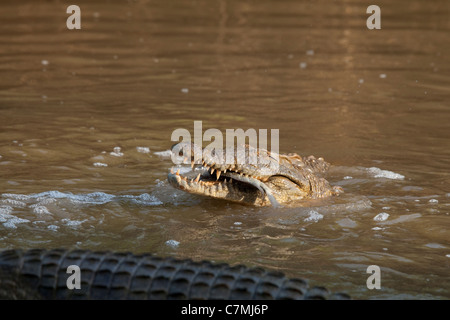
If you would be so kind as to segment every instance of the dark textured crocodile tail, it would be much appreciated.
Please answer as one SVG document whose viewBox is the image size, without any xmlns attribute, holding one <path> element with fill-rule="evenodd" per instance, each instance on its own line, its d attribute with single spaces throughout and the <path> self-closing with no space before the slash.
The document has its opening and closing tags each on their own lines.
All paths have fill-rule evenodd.
<svg viewBox="0 0 450 320">
<path fill-rule="evenodd" d="M 332 294 L 323 287 L 309 288 L 307 282 L 301 279 L 288 279 L 282 273 L 269 271 L 259 268 L 248 268 L 242 265 L 232 266 L 225 264 L 216 264 L 206 261 L 198 262 L 153 256 L 149 254 L 135 255 L 131 253 L 97 252 L 85 250 L 75 250 L 71 251 L 60 249 L 49 250 L 33 249 L 28 251 L 18 250 L 9 250 L 0 252 L 0 298 L 5 299 L 203 299 L 325 299 L 349 299 L 347 294 Z M 67 281 L 71 274 L 66 271 L 71 264 L 80 267 L 81 289 L 68 289 Z"/>
</svg>

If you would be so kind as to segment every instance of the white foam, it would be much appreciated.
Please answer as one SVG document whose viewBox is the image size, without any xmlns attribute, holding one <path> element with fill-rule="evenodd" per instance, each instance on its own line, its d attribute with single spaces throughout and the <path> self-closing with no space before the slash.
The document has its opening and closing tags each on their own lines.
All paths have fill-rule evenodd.
<svg viewBox="0 0 450 320">
<path fill-rule="evenodd" d="M 29 195 L 29 198 L 33 198 L 39 200 L 37 201 L 42 201 L 49 198 L 56 199 L 62 198 L 66 198 L 68 194 L 69 193 L 65 193 L 58 191 L 45 191 L 47 192 L 36 193 L 38 194 L 33 194 Z"/>
<path fill-rule="evenodd" d="M 56 199 L 52 198 L 43 198 L 45 199 L 41 199 L 38 203 L 28 206 L 31 208 L 34 208 L 38 206 L 43 206 L 48 204 L 55 203 L 56 201 Z"/>
<path fill-rule="evenodd" d="M 317 212 L 318 211 L 311 210 L 308 217 L 303 220 L 306 222 L 317 222 L 322 219 L 323 219 L 323 215 Z"/>
<path fill-rule="evenodd" d="M 47 207 L 40 205 L 41 206 L 36 206 L 33 208 L 33 212 L 37 214 L 51 214 L 47 208 Z"/>
<path fill-rule="evenodd" d="M 98 204 L 102 204 L 110 202 L 116 196 L 108 194 L 102 192 L 98 192 L 86 194 L 78 194 L 80 195 L 69 193 L 65 193 L 57 191 L 48 191 L 44 192 L 30 195 L 30 197 L 39 199 L 37 201 L 42 201 L 46 199 L 68 199 L 72 201 L 77 203 Z"/>
<path fill-rule="evenodd" d="M 123 196 L 122 197 L 130 200 L 135 203 L 145 205 L 159 205 L 163 204 L 160 200 L 155 197 L 155 196 L 145 193 L 138 196 L 127 195 Z"/>
<path fill-rule="evenodd" d="M 95 162 L 94 164 L 93 162 L 93 166 L 98 167 L 107 167 L 108 165 L 104 163 L 99 162 Z"/>
<path fill-rule="evenodd" d="M 65 223 L 66 226 L 78 226 L 85 222 L 86 220 L 87 222 L 87 219 L 83 220 L 79 221 L 81 220 L 75 220 L 65 219 L 60 220 Z"/>
<path fill-rule="evenodd" d="M 436 199 L 431 199 L 427 202 L 432 203 L 437 203 L 440 202 Z"/>
<path fill-rule="evenodd" d="M 166 240 L 165 244 L 173 248 L 175 248 L 179 246 L 180 242 L 179 242 L 175 240 L 172 239 L 167 241 Z"/>
<path fill-rule="evenodd" d="M 170 158 L 172 153 L 171 150 L 165 150 L 167 151 L 154 152 L 155 155 L 165 158 Z"/>
<path fill-rule="evenodd" d="M 381 212 L 383 213 L 380 213 L 373 218 L 374 221 L 385 221 L 389 218 L 389 214 L 385 212 Z"/>
<path fill-rule="evenodd" d="M 157 179 L 155 180 L 156 184 L 157 187 L 161 187 L 165 185 L 166 181 Z"/>
<path fill-rule="evenodd" d="M 0 214 L 10 214 L 13 210 L 14 209 L 10 206 L 1 206 L 0 209 Z"/>
<path fill-rule="evenodd" d="M 142 153 L 150 153 L 150 149 L 147 147 L 136 147 L 137 152 Z"/>
<path fill-rule="evenodd" d="M 29 220 L 16 217 L 12 217 L 14 218 L 10 218 L 7 222 L 3 223 L 3 226 L 7 228 L 15 229 L 17 228 L 16 224 L 30 222 Z"/>
<path fill-rule="evenodd" d="M 110 155 L 118 157 L 122 157 L 124 155 L 121 151 L 121 148 L 119 147 L 114 147 L 113 152 L 110 152 Z"/>
<path fill-rule="evenodd" d="M 30 197 L 28 195 L 16 194 L 15 194 L 6 193 L 2 194 L 2 198 L 3 197 L 11 199 L 25 201 L 29 199 Z"/>
<path fill-rule="evenodd" d="M 402 175 L 391 171 L 385 170 L 380 169 L 376 167 L 370 167 L 372 168 L 368 168 L 367 171 L 372 174 L 375 178 L 382 178 L 393 179 L 402 180 L 406 177 Z"/>
<path fill-rule="evenodd" d="M 9 206 L 22 208 L 26 206 L 26 204 L 24 202 L 12 199 L 3 199 L 5 200 L 0 200 L 0 204 L 9 205 Z"/>
<path fill-rule="evenodd" d="M 13 210 L 12 207 L 0 207 L 0 222 L 5 222 L 14 217 L 14 216 L 10 214 L 12 211 Z"/>
<path fill-rule="evenodd" d="M 75 195 L 69 194 L 69 199 L 75 202 L 89 204 L 104 204 L 112 201 L 116 196 L 109 194 L 108 194 L 101 192 L 94 192 L 94 193 Z"/>
<path fill-rule="evenodd" d="M 109 203 L 113 201 L 127 201 L 141 205 L 152 206 L 162 205 L 164 203 L 156 197 L 147 193 L 136 195 L 114 195 L 101 192 L 97 192 L 85 194 L 75 194 L 67 192 L 62 192 L 53 190 L 34 194 L 25 195 L 2 194 L 14 198 L 28 199 L 27 203 L 12 199 L 8 199 L 0 200 L 0 222 L 7 222 L 8 219 L 12 218 L 11 214 L 15 208 L 20 207 L 18 208 L 29 207 L 35 215 L 47 215 L 52 213 L 47 205 L 51 204 L 54 206 L 63 206 L 62 210 L 65 210 L 65 206 L 71 203 L 77 205 L 100 205 Z M 62 204 L 60 200 L 64 200 Z"/>
</svg>

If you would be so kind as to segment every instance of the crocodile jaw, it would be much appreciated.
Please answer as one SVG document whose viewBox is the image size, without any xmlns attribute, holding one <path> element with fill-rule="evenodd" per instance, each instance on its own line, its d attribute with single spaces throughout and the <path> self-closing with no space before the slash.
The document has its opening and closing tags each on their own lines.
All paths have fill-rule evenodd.
<svg viewBox="0 0 450 320">
<path fill-rule="evenodd" d="M 282 176 L 273 176 L 263 181 L 251 176 L 229 171 L 220 175 L 220 177 L 214 173 L 215 169 L 210 171 L 214 174 L 209 173 L 211 168 L 206 167 L 202 173 L 198 173 L 196 178 L 181 175 L 179 171 L 174 172 L 172 168 L 168 176 L 169 183 L 176 188 L 194 194 L 232 201 L 255 206 L 269 206 L 278 207 L 281 205 L 289 205 L 303 199 L 309 197 L 309 192 L 287 178 Z M 196 175 L 193 172 L 187 175 Z"/>
<path fill-rule="evenodd" d="M 328 164 L 321 158 L 317 159 L 313 156 L 302 158 L 296 154 L 278 155 L 263 149 L 257 149 L 256 154 L 264 161 L 259 165 L 244 161 L 240 163 L 240 155 L 244 156 L 244 160 L 249 159 L 250 152 L 255 152 L 251 147 L 246 147 L 242 150 L 231 150 L 232 159 L 231 163 L 223 163 L 224 156 L 223 149 L 212 152 L 203 150 L 196 145 L 182 142 L 172 147 L 172 154 L 183 156 L 183 164 L 190 164 L 193 169 L 197 165 L 201 165 L 205 171 L 194 179 L 182 176 L 172 171 L 168 176 L 168 180 L 174 187 L 190 193 L 247 204 L 259 206 L 299 205 L 299 201 L 306 199 L 317 199 L 339 194 L 344 191 L 339 187 L 331 187 L 324 178 L 319 177 L 314 173 L 326 171 Z"/>
<path fill-rule="evenodd" d="M 206 171 L 197 178 L 190 178 L 171 171 L 168 175 L 168 180 L 171 185 L 178 189 L 194 194 L 220 199 L 237 202 L 244 204 L 260 206 L 266 206 L 271 204 L 266 194 L 261 192 L 258 188 L 250 184 L 229 178 L 227 173 L 223 174 L 221 178 L 217 179 L 211 175 L 208 171 Z"/>
</svg>

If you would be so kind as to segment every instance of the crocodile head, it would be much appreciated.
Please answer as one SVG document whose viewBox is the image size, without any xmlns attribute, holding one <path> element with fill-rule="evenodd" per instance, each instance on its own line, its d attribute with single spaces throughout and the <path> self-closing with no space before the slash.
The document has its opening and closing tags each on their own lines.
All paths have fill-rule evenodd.
<svg viewBox="0 0 450 320">
<path fill-rule="evenodd" d="M 331 187 L 329 183 L 319 175 L 327 170 L 329 164 L 322 159 L 311 156 L 304 158 L 296 154 L 283 155 L 270 152 L 264 149 L 256 149 L 246 145 L 224 150 L 201 148 L 193 144 L 179 143 L 172 148 L 172 153 L 180 156 L 184 163 L 190 163 L 194 171 L 185 175 L 172 169 L 168 176 L 168 180 L 174 187 L 190 193 L 247 204 L 259 206 L 271 205 L 275 207 L 282 205 L 290 206 L 300 204 L 302 200 L 323 198 L 343 192 L 341 187 Z"/>
</svg>

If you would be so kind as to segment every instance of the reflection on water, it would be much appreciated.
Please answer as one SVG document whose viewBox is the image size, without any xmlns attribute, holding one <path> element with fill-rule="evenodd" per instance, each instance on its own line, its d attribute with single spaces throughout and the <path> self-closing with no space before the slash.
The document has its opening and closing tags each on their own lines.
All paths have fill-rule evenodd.
<svg viewBox="0 0 450 320">
<path fill-rule="evenodd" d="M 8 1 L 1 2 L 0 61 L 0 236 L 2 248 L 60 247 L 123 250 L 238 263 L 280 270 L 292 277 L 305 277 L 332 290 L 345 291 L 357 298 L 450 298 L 449 176 L 450 156 L 449 125 L 450 78 L 449 1 L 378 1 L 382 14 L 382 30 L 366 30 L 365 6 L 350 1 L 334 2 L 255 1 L 194 1 L 136 1 L 132 3 L 78 1 L 82 14 L 82 30 L 66 30 L 66 6 L 58 2 Z M 334 164 L 327 177 L 332 184 L 342 186 L 346 193 L 337 198 L 314 201 L 297 208 L 255 208 L 186 194 L 171 187 L 165 178 L 172 164 L 167 154 L 173 129 L 185 128 L 193 132 L 193 122 L 203 120 L 203 129 L 280 129 L 280 151 L 319 156 Z M 382 290 L 368 290 L 366 268 L 373 264 L 381 266 Z"/>
</svg>

